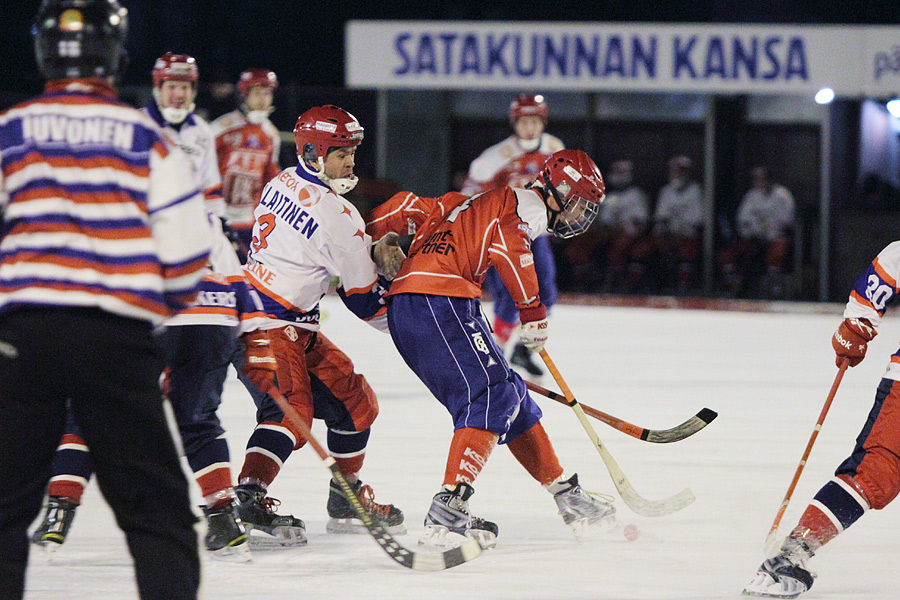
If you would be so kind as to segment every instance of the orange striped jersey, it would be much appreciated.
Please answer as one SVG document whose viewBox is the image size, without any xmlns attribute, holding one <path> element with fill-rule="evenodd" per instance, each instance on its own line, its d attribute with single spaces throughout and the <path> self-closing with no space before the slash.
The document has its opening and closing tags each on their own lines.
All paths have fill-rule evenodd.
<svg viewBox="0 0 900 600">
<path fill-rule="evenodd" d="M 203 198 L 195 185 L 187 159 L 148 116 L 118 100 L 113 89 L 100 80 L 50 81 L 44 94 L 0 114 L 0 206 L 3 210 L 3 226 L 0 244 L 0 312 L 28 306 L 62 306 L 97 307 L 108 312 L 158 323 L 193 302 L 210 250 L 211 241 Z"/>
<path fill-rule="evenodd" d="M 407 258 L 391 285 L 390 294 L 416 293 L 478 299 L 486 272 L 491 265 L 495 267 L 519 309 L 538 309 L 522 316 L 531 321 L 546 313 L 538 295 L 539 290 L 530 241 L 547 230 L 547 213 L 543 200 L 536 191 L 502 186 L 471 197 L 452 192 L 438 198 L 423 198 L 407 192 L 398 193 L 371 213 L 368 228 L 374 240 L 392 230 L 403 236 L 415 229 L 415 236 Z"/>
<path fill-rule="evenodd" d="M 254 211 L 266 183 L 278 175 L 281 169 L 278 163 L 280 148 L 279 132 L 268 119 L 259 124 L 250 123 L 242 111 L 238 109 L 221 116 L 211 123 L 222 181 L 222 189 L 225 202 L 224 218 L 229 225 L 238 229 L 250 229 L 255 221 Z"/>
</svg>

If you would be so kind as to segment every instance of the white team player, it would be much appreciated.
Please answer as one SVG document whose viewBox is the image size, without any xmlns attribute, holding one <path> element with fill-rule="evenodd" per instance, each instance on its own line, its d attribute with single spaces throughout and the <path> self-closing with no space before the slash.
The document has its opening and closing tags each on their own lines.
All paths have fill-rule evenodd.
<svg viewBox="0 0 900 600">
<path fill-rule="evenodd" d="M 385 279 L 381 277 L 373 259 L 373 245 L 358 210 L 341 195 L 353 189 L 358 179 L 353 172 L 356 148 L 363 139 L 363 129 L 354 116 L 335 105 L 313 107 L 298 118 L 294 133 L 300 165 L 284 170 L 265 187 L 258 205 L 246 270 L 263 303 L 268 321 L 244 340 L 251 347 L 269 346 L 277 360 L 277 386 L 308 426 L 316 416 L 324 420 L 328 428 L 327 447 L 343 473 L 351 483 L 371 516 L 393 533 L 405 532 L 402 512 L 392 505 L 375 504 L 372 489 L 357 477 L 363 463 L 371 426 L 378 413 L 377 397 L 362 375 L 355 372 L 352 361 L 319 331 L 319 303 L 334 277 L 339 277 L 338 294 L 352 312 L 381 331 L 386 331 Z M 238 487 L 264 493 L 290 454 L 307 442 L 294 424 L 282 415 L 260 422 L 250 441 Z M 364 532 L 349 501 L 332 478 L 327 506 L 329 533 Z M 263 392 L 275 384 L 271 371 L 263 367 L 254 372 L 250 363 L 245 373 Z M 281 452 L 258 452 L 254 440 L 281 448 Z M 374 250 L 377 255 L 386 244 L 380 241 Z"/>
<path fill-rule="evenodd" d="M 214 136 L 208 123 L 194 113 L 199 74 L 195 59 L 190 56 L 168 52 L 156 60 L 153 69 L 153 101 L 143 109 L 169 134 L 172 139 L 190 158 L 199 185 L 205 196 L 208 208 L 215 216 L 224 217 L 225 208 L 214 141 Z"/>
<path fill-rule="evenodd" d="M 470 196 L 492 188 L 508 186 L 521 189 L 534 181 L 550 155 L 565 148 L 561 140 L 545 131 L 549 115 L 548 104 L 542 95 L 520 94 L 509 105 L 509 118 L 514 134 L 486 149 L 472 162 L 462 193 Z M 511 297 L 493 267 L 488 273 L 483 285 L 493 300 L 493 329 L 495 337 L 502 348 L 506 346 L 519 323 L 518 312 Z M 555 263 L 549 237 L 541 236 L 533 241 L 532 248 L 542 301 L 549 311 L 558 297 Z M 544 372 L 534 361 L 528 348 L 520 341 L 513 345 L 509 363 L 526 370 L 532 377 L 540 377 Z"/>
</svg>

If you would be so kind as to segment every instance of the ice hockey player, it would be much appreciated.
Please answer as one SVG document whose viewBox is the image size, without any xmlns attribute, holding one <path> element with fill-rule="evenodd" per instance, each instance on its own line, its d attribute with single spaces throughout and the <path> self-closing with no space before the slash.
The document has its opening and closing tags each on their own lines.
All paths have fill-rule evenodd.
<svg viewBox="0 0 900 600">
<path fill-rule="evenodd" d="M 273 111 L 273 95 L 278 86 L 276 74 L 270 70 L 254 68 L 241 72 L 237 85 L 240 107 L 219 117 L 211 123 L 214 135 L 225 205 L 225 221 L 239 238 L 241 259 L 245 263 L 254 221 L 254 211 L 264 185 L 280 173 L 279 158 L 281 144 L 278 131 L 268 118 Z"/>
<path fill-rule="evenodd" d="M 22 599 L 29 551 L 27 528 L 38 513 L 51 470 L 51 458 L 63 432 L 67 400 L 91 447 L 101 489 L 125 535 L 134 564 L 138 591 L 143 600 L 194 600 L 200 580 L 196 535 L 187 484 L 165 417 L 159 384 L 163 363 L 152 328 L 193 301 L 211 248 L 206 213 L 185 157 L 150 118 L 119 100 L 112 84 L 123 70 L 129 14 L 116 0 L 44 0 L 33 27 L 36 60 L 47 83 L 45 93 L 0 114 L 0 201 L 5 229 L 0 248 L 0 480 L 0 599 Z M 90 597 L 92 576 L 82 576 L 76 595 Z"/>
<path fill-rule="evenodd" d="M 462 193 L 472 195 L 503 186 L 524 187 L 535 179 L 547 158 L 554 152 L 564 149 L 564 144 L 556 137 L 544 131 L 548 120 L 548 104 L 542 95 L 521 94 L 512 101 L 509 108 L 509 118 L 514 134 L 487 149 L 472 162 Z M 494 314 L 493 327 L 495 337 L 504 350 L 518 324 L 518 312 L 512 298 L 495 270 L 491 268 L 485 278 L 484 287 L 492 297 Z M 532 250 L 542 303 L 550 310 L 557 300 L 556 269 L 549 237 L 541 236 L 532 241 Z M 540 377 L 544 372 L 535 362 L 524 343 L 517 341 L 513 346 L 509 361 L 535 377 Z"/>
<path fill-rule="evenodd" d="M 270 348 L 277 361 L 274 374 L 270 363 L 248 364 L 245 370 L 260 390 L 266 391 L 275 383 L 308 425 L 314 417 L 323 418 L 328 428 L 327 445 L 342 471 L 353 484 L 371 514 L 393 533 L 405 533 L 402 512 L 392 505 L 375 503 L 371 487 L 359 480 L 371 427 L 379 411 L 376 396 L 363 376 L 355 372 L 353 362 L 319 331 L 319 302 L 335 276 L 339 278 L 338 295 L 354 314 L 382 331 L 386 329 L 385 281 L 376 270 L 371 239 L 365 232 L 365 223 L 355 207 L 341 195 L 355 187 L 355 153 L 363 138 L 363 128 L 354 116 L 334 104 L 315 107 L 301 114 L 294 129 L 299 165 L 285 170 L 267 184 L 255 212 L 256 217 L 246 271 L 263 302 L 268 321 L 257 331 L 243 336 L 248 348 Z M 291 453 L 307 442 L 283 414 L 278 422 L 260 421 L 250 440 L 237 488 L 263 494 Z M 366 531 L 335 481 L 331 480 L 327 508 L 329 533 L 354 533 Z M 391 236 L 375 245 L 374 252 L 380 255 Z M 259 452 L 257 445 L 264 442 L 278 452 Z"/>
<path fill-rule="evenodd" d="M 562 150 L 550 156 L 529 188 L 500 187 L 472 197 L 452 192 L 438 198 L 422 198 L 406 192 L 399 193 L 373 211 L 368 228 L 375 238 L 389 231 L 405 235 L 411 222 L 416 225 L 415 237 L 390 289 L 388 315 L 391 337 L 404 360 L 452 415 L 455 428 L 441 490 L 433 498 L 419 543 L 440 547 L 456 544 L 460 535 L 474 537 L 486 548 L 496 544 L 497 524 L 471 515 L 468 506 L 475 480 L 497 443 L 505 444 L 530 475 L 551 493 L 565 522 L 576 530 L 614 524 L 615 509 L 610 503 L 582 490 L 576 473 L 567 478 L 540 420 L 542 413 L 528 393 L 520 375 L 510 369 L 482 314 L 479 301 L 484 273 L 493 264 L 514 299 L 521 321 L 521 339 L 532 351 L 541 349 L 549 336 L 546 309 L 539 296 L 531 246 L 533 239 L 547 231 L 563 239 L 582 233 L 595 218 L 604 197 L 604 181 L 594 162 L 581 150 Z"/>
<path fill-rule="evenodd" d="M 780 598 L 794 598 L 810 589 L 815 576 L 806 564 L 819 549 L 849 527 L 871 509 L 882 509 L 895 499 L 900 491 L 900 349 L 891 356 L 885 373 L 876 391 L 874 403 L 849 457 L 837 467 L 834 477 L 819 490 L 783 544 L 779 554 L 763 562 L 753 580 L 744 590 L 744 595 Z M 853 287 L 840 324 L 832 338 L 838 366 L 846 359 L 851 367 L 858 365 L 865 357 L 868 343 L 874 338 L 887 308 L 898 299 L 900 272 L 900 241 L 895 241 L 881 251 Z"/>
</svg>

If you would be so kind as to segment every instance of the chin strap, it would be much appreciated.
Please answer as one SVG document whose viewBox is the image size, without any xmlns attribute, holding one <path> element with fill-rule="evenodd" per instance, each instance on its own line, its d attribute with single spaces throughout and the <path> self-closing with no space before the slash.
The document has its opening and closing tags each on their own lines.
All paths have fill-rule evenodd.
<svg viewBox="0 0 900 600">
<path fill-rule="evenodd" d="M 358 182 L 358 177 L 355 175 L 345 178 L 330 178 L 325 173 L 324 164 L 324 160 L 321 156 L 317 160 L 319 171 L 312 170 L 302 156 L 298 156 L 299 163 L 306 172 L 314 176 L 331 189 L 338 195 L 343 195 L 354 189 Z"/>
</svg>

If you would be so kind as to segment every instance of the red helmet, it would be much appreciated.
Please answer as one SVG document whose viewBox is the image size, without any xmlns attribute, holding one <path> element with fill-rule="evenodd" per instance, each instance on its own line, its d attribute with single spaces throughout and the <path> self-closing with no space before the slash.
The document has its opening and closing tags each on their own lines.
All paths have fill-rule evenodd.
<svg viewBox="0 0 900 600">
<path fill-rule="evenodd" d="M 605 197 L 605 184 L 596 163 L 584 152 L 580 150 L 565 149 L 552 154 L 545 162 L 538 177 L 538 184 L 554 197 L 561 209 L 555 210 L 547 205 L 549 215 L 548 230 L 558 237 L 565 239 L 576 236 L 586 231 L 598 213 L 600 205 Z"/>
<path fill-rule="evenodd" d="M 548 119 L 548 109 L 546 101 L 542 95 L 522 94 L 512 101 L 509 111 L 511 124 L 514 126 L 516 121 L 521 117 L 526 116 L 539 116 L 545 124 Z"/>
<path fill-rule="evenodd" d="M 355 117 L 343 109 L 334 105 L 325 105 L 312 108 L 300 115 L 293 130 L 298 156 L 303 160 L 317 162 L 318 158 L 325 158 L 330 147 L 349 147 L 359 145 L 363 139 L 364 130 Z"/>
<path fill-rule="evenodd" d="M 276 74 L 272 71 L 265 69 L 249 69 L 241 72 L 238 82 L 238 89 L 241 97 L 247 97 L 252 87 L 266 87 L 274 91 L 278 86 L 278 82 Z"/>
<path fill-rule="evenodd" d="M 195 59 L 188 55 L 169 52 L 157 59 L 154 65 L 152 73 L 154 88 L 159 87 L 163 81 L 186 81 L 196 85 L 199 78 L 199 74 Z"/>
</svg>

